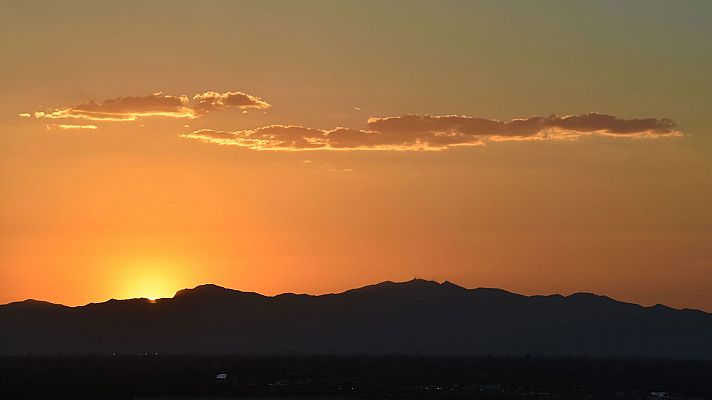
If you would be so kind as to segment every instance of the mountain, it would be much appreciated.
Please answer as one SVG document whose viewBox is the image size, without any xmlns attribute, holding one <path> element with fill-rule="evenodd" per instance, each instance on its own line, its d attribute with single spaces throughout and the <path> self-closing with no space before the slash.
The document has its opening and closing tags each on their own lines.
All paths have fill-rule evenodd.
<svg viewBox="0 0 712 400">
<path fill-rule="evenodd" d="M 181 290 L 172 298 L 150 301 L 146 299 L 114 300 L 77 307 L 70 307 L 31 300 L 0 306 L 0 354 L 171 353 L 233 354 L 241 353 L 340 354 L 375 354 L 520 355 L 671 358 L 712 359 L 712 314 L 694 310 L 678 310 L 663 306 L 644 307 L 589 293 L 578 293 L 568 296 L 525 296 L 498 289 L 467 289 L 449 282 L 413 280 L 401 283 L 385 282 L 340 293 L 317 296 L 287 293 L 272 297 L 210 285 Z"/>
</svg>

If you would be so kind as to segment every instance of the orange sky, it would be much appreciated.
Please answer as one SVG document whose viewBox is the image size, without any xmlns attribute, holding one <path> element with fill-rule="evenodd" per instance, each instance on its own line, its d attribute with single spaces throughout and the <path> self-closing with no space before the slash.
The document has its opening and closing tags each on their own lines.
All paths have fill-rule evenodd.
<svg viewBox="0 0 712 400">
<path fill-rule="evenodd" d="M 176 290 L 208 282 L 268 294 L 286 292 L 326 293 L 385 280 L 407 280 L 415 276 L 453 281 L 467 287 L 496 287 L 527 294 L 594 292 L 648 305 L 659 303 L 712 310 L 712 143 L 708 116 L 712 55 L 699 38 L 712 33 L 702 17 L 711 7 L 703 1 L 682 10 L 669 3 L 644 2 L 646 13 L 638 13 L 636 4 L 557 2 L 501 4 L 497 2 L 413 2 L 406 10 L 395 3 L 348 2 L 260 3 L 213 2 L 28 4 L 19 1 L 0 4 L 0 255 L 0 304 L 32 297 L 74 305 L 113 298 L 171 296 Z"/>
</svg>

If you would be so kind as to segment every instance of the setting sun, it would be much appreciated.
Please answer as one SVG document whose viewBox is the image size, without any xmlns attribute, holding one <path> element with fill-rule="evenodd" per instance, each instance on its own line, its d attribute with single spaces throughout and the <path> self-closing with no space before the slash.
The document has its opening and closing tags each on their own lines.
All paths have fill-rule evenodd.
<svg viewBox="0 0 712 400">
<path fill-rule="evenodd" d="M 121 276 L 117 281 L 116 296 L 123 299 L 128 298 L 145 298 L 149 300 L 155 300 L 161 298 L 172 297 L 176 291 L 189 285 L 178 265 L 159 259 L 146 258 L 134 260 L 128 263 L 126 267 L 122 269 Z"/>
</svg>

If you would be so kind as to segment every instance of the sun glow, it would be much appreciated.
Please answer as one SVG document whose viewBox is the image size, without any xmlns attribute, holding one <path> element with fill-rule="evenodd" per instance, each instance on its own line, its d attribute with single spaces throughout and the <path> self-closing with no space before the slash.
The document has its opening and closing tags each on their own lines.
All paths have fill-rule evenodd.
<svg viewBox="0 0 712 400">
<path fill-rule="evenodd" d="M 153 259 L 132 260 L 123 270 L 120 277 L 117 282 L 118 285 L 117 290 L 120 298 L 145 298 L 152 302 L 161 298 L 172 297 L 176 291 L 186 286 L 185 279 L 181 278 L 180 268 L 172 263 L 165 260 Z"/>
</svg>

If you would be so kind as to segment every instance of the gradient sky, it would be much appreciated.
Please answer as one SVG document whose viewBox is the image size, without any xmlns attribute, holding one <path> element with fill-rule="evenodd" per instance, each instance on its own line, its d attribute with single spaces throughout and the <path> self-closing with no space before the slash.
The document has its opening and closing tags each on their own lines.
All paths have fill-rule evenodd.
<svg viewBox="0 0 712 400">
<path fill-rule="evenodd" d="M 74 305 L 114 298 L 171 296 L 176 290 L 208 282 L 268 294 L 286 292 L 329 293 L 384 280 L 407 280 L 415 276 L 452 281 L 468 287 L 498 287 L 526 294 L 593 292 L 647 305 L 656 303 L 712 310 L 712 49 L 712 1 L 270 2 L 44 2 L 2 1 L 0 11 L 0 303 L 33 298 Z"/>
</svg>

